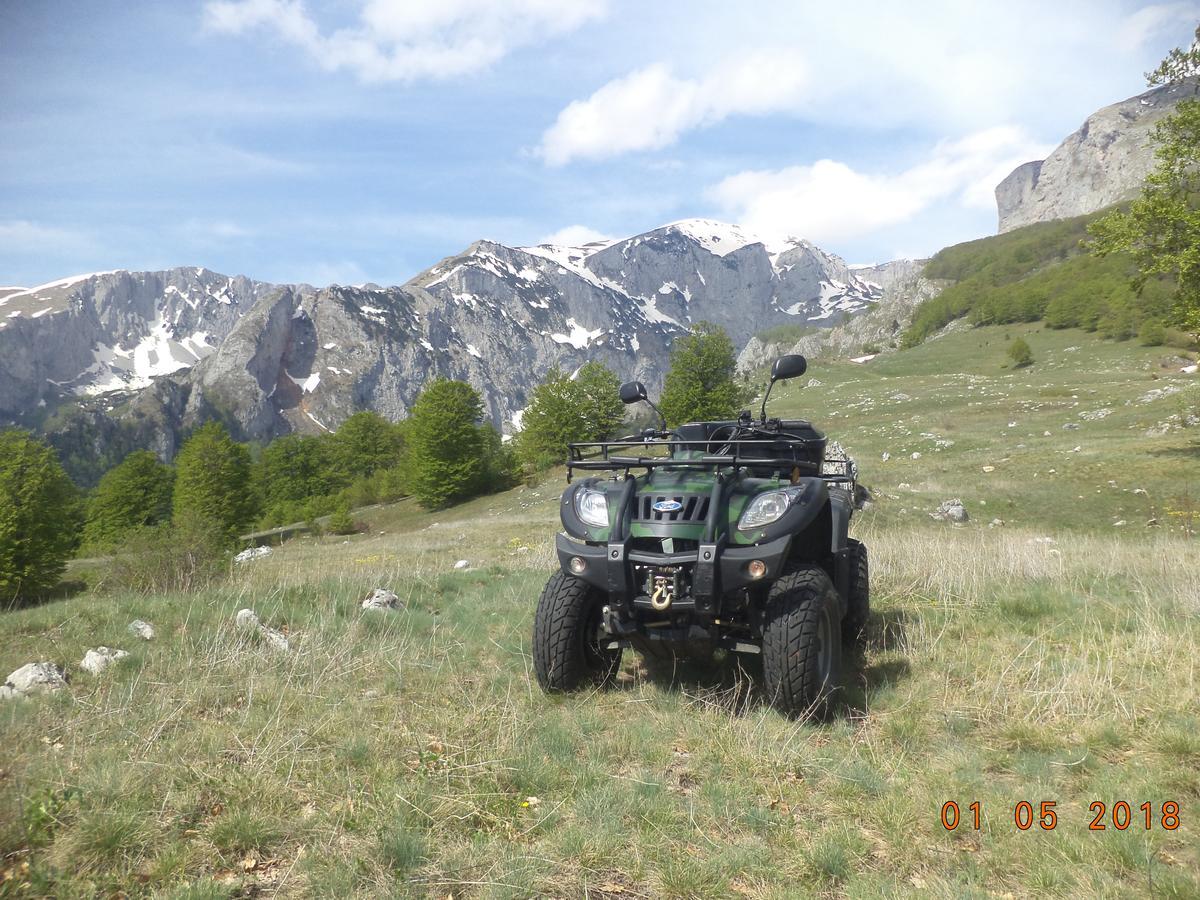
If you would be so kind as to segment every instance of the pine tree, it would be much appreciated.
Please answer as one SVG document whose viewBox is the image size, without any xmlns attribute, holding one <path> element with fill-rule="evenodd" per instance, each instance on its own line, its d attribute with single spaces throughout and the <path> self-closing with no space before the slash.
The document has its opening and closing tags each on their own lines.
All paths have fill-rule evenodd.
<svg viewBox="0 0 1200 900">
<path fill-rule="evenodd" d="M 53 451 L 24 431 L 13 429 L 0 432 L 0 600 L 9 601 L 34 597 L 55 585 L 65 571 L 66 563 L 77 544 L 82 517 L 78 491 L 68 478 Z"/>
<path fill-rule="evenodd" d="M 246 447 L 233 441 L 221 423 L 211 422 L 198 429 L 184 445 L 176 459 L 177 472 L 173 507 L 175 524 L 198 522 L 216 528 L 231 542 L 253 521 L 256 512 L 250 477 L 250 454 Z"/>
<path fill-rule="evenodd" d="M 99 547 L 110 547 L 126 539 L 133 530 L 170 520 L 175 471 L 162 463 L 150 451 L 135 451 L 103 476 L 88 502 L 84 539 L 88 544 Z"/>
<path fill-rule="evenodd" d="M 532 392 L 530 403 L 522 415 L 521 430 L 516 439 L 517 451 L 523 463 L 532 468 L 539 469 L 562 461 L 566 456 L 568 443 L 600 440 L 613 436 L 623 420 L 624 409 L 619 397 L 619 381 L 614 373 L 595 360 L 584 365 L 572 380 L 556 366 Z"/>
<path fill-rule="evenodd" d="M 690 335 L 675 340 L 660 406 L 669 425 L 673 426 L 692 421 L 728 419 L 736 416 L 746 394 L 736 381 L 736 356 L 732 342 L 724 330 L 710 323 L 696 323 Z"/>
<path fill-rule="evenodd" d="M 466 383 L 444 379 L 436 379 L 427 383 L 414 404 L 407 426 L 406 463 L 408 485 L 414 496 L 427 508 L 440 508 L 480 492 L 485 486 L 487 471 L 485 464 L 485 436 L 478 423 L 482 412 L 482 403 L 477 392 Z"/>
</svg>

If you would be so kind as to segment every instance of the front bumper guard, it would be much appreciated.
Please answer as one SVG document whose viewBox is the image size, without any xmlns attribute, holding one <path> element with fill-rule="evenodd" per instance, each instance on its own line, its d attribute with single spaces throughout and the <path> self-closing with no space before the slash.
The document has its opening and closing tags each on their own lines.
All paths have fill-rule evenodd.
<svg viewBox="0 0 1200 900">
<path fill-rule="evenodd" d="M 714 543 L 704 542 L 694 551 L 663 553 L 629 548 L 624 541 L 605 544 L 580 543 L 560 532 L 556 537 L 556 549 L 562 571 L 571 572 L 570 560 L 577 557 L 585 563 L 584 571 L 576 575 L 605 593 L 613 603 L 633 602 L 634 593 L 633 565 L 668 566 L 692 566 L 692 594 L 697 612 L 715 613 L 721 596 L 753 585 L 772 581 L 781 574 L 788 555 L 791 537 L 785 536 L 769 542 L 745 546 L 726 544 L 724 536 Z M 756 579 L 749 575 L 748 566 L 754 560 L 763 561 L 765 573 Z"/>
</svg>

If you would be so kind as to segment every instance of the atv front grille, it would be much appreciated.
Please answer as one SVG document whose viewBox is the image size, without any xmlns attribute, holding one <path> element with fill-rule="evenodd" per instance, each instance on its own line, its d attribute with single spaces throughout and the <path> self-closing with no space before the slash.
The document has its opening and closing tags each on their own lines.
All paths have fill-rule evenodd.
<svg viewBox="0 0 1200 900">
<path fill-rule="evenodd" d="M 632 507 L 632 521 L 637 522 L 662 523 L 705 523 L 710 503 L 710 496 L 658 495 L 643 495 L 635 498 Z"/>
</svg>

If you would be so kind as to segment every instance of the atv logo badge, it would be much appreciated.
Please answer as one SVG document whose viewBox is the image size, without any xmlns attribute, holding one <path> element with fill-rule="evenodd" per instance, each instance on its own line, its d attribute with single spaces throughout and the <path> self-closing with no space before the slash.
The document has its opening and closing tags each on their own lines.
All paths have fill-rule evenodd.
<svg viewBox="0 0 1200 900">
<path fill-rule="evenodd" d="M 655 512 L 666 513 L 676 512 L 682 509 L 683 505 L 681 502 L 673 500 L 663 500 L 655 503 L 652 508 Z"/>
</svg>

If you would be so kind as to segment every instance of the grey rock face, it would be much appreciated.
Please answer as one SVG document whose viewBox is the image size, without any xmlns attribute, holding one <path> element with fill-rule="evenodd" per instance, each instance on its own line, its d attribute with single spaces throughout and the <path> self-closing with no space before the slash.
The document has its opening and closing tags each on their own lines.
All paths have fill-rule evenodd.
<svg viewBox="0 0 1200 900">
<path fill-rule="evenodd" d="M 79 458 L 116 444 L 121 454 L 142 445 L 170 460 L 187 431 L 204 420 L 219 419 L 241 440 L 267 440 L 282 433 L 334 430 L 353 412 L 369 408 L 395 421 L 405 417 L 425 381 L 438 376 L 465 380 L 482 393 L 487 417 L 504 431 L 513 429 L 532 389 L 553 365 L 572 371 L 591 359 L 601 361 L 623 378 L 637 378 L 659 391 L 672 341 L 702 319 L 724 326 L 740 349 L 759 330 L 788 322 L 824 329 L 881 306 L 890 269 L 851 270 L 838 258 L 800 240 L 769 248 L 734 225 L 689 219 L 626 240 L 574 248 L 546 246 L 515 248 L 481 240 L 398 287 L 271 285 L 192 268 L 150 273 L 99 273 L 0 296 L 0 421 L 34 423 L 42 406 L 71 408 L 78 413 L 49 438 L 70 457 Z"/>
<path fill-rule="evenodd" d="M 1028 162 L 1018 167 L 996 187 L 1000 234 L 1036 222 L 1087 214 L 1136 195 L 1155 163 L 1151 137 L 1154 126 L 1173 110 L 1178 101 L 1200 97 L 1200 78 L 1194 77 L 1175 85 L 1159 87 L 1097 111 L 1043 161 Z"/>
<path fill-rule="evenodd" d="M 826 329 L 816 330 L 794 342 L 765 342 L 756 337 L 750 339 L 739 355 L 738 366 L 740 371 L 751 373 L 766 366 L 781 354 L 798 353 L 811 358 L 854 357 L 862 353 L 866 347 L 876 347 L 882 350 L 892 349 L 911 320 L 914 309 L 921 302 L 939 293 L 946 283 L 925 279 L 921 274 L 927 260 L 901 260 L 870 267 L 853 270 L 861 277 L 879 286 L 881 298 L 870 307 L 842 323 Z"/>
</svg>

